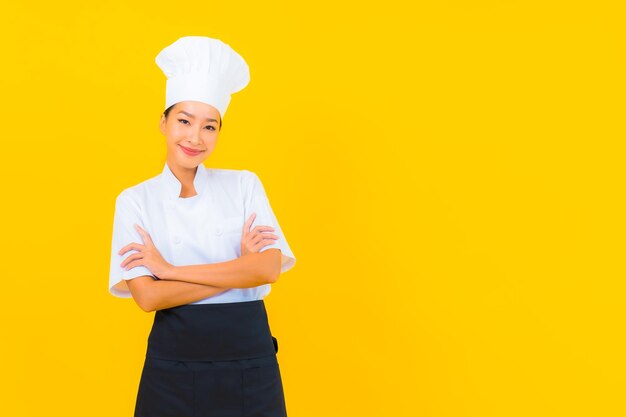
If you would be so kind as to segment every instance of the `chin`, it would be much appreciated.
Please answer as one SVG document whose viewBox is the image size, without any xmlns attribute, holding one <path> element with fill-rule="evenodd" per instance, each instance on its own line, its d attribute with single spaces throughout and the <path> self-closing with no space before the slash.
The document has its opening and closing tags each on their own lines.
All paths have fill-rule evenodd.
<svg viewBox="0 0 626 417">
<path fill-rule="evenodd" d="M 181 160 L 179 160 L 180 165 L 186 168 L 192 169 L 198 165 L 198 162 L 193 161 L 195 160 L 187 159 L 188 160 L 183 159 Z"/>
</svg>

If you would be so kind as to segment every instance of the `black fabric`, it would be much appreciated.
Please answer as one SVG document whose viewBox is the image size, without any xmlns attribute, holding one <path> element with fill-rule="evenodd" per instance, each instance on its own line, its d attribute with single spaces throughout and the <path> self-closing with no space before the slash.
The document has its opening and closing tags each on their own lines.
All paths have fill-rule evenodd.
<svg viewBox="0 0 626 417">
<path fill-rule="evenodd" d="M 152 329 L 148 339 L 147 356 L 160 359 L 192 361 L 211 361 L 243 359 L 266 356 L 277 352 L 269 326 L 267 314 L 263 299 L 245 302 L 202 304 L 189 304 L 156 311 Z"/>
<path fill-rule="evenodd" d="M 134 417 L 287 417 L 280 368 L 277 360 L 278 340 L 271 335 L 263 299 L 254 301 L 233 303 L 185 305 L 157 311 L 149 338 L 145 362 L 140 380 Z"/>
</svg>

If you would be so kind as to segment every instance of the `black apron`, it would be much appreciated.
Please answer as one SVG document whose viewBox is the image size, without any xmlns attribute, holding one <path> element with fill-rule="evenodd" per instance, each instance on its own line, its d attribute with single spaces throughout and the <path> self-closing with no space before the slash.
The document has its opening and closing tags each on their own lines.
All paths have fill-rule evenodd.
<svg viewBox="0 0 626 417">
<path fill-rule="evenodd" d="M 134 417 L 287 417 L 286 408 L 279 366 L 276 355 L 278 348 L 277 339 L 272 336 L 263 299 L 243 302 L 203 304 L 189 304 L 156 311 L 152 328 L 148 340 L 148 346 L 136 400 Z"/>
</svg>

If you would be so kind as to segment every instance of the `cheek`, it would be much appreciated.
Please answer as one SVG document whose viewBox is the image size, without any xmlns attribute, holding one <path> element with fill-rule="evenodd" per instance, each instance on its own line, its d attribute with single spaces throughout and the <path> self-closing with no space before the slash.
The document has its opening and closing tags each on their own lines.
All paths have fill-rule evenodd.
<svg viewBox="0 0 626 417">
<path fill-rule="evenodd" d="M 206 148 L 211 149 L 213 149 L 214 148 L 217 141 L 217 135 L 207 135 L 207 136 L 203 138 L 204 143 Z"/>
<path fill-rule="evenodd" d="M 183 134 L 183 130 L 182 127 L 177 125 L 177 126 L 172 127 L 169 132 L 169 135 L 174 138 L 178 138 Z"/>
</svg>

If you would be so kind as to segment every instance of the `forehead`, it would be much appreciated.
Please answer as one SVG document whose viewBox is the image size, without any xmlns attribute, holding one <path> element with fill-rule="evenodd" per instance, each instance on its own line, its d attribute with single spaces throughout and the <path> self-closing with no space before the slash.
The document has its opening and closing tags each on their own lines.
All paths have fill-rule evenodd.
<svg viewBox="0 0 626 417">
<path fill-rule="evenodd" d="M 201 118 L 201 119 L 208 118 L 213 118 L 219 120 L 220 114 L 218 110 L 213 106 L 207 103 L 195 101 L 181 101 L 183 102 L 176 103 L 173 109 L 175 113 L 181 112 L 185 112 L 191 115 L 190 117 Z"/>
</svg>

